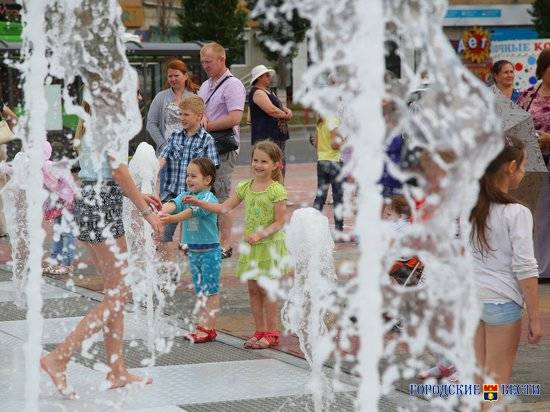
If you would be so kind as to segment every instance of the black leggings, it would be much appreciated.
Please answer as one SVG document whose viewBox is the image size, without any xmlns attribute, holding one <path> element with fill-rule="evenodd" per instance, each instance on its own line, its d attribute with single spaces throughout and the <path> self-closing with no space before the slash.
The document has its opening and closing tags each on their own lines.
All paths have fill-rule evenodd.
<svg viewBox="0 0 550 412">
<path fill-rule="evenodd" d="M 317 193 L 313 207 L 321 211 L 322 210 L 327 198 L 329 186 L 332 187 L 335 226 L 336 230 L 341 231 L 343 230 L 343 177 L 341 176 L 342 166 L 343 166 L 342 162 L 321 160 L 317 162 Z"/>
</svg>

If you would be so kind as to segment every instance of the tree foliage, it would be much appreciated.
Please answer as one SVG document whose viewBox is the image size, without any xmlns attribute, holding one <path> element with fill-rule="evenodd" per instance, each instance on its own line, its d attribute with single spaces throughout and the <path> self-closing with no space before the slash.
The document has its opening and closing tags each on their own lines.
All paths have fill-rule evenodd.
<svg viewBox="0 0 550 412">
<path fill-rule="evenodd" d="M 309 21 L 299 16 L 297 10 L 284 10 L 281 8 L 285 2 L 284 0 L 249 0 L 249 6 L 253 10 L 252 17 L 258 24 L 259 32 L 256 37 L 265 56 L 272 61 L 278 61 L 282 55 L 286 62 L 290 62 L 296 55 L 298 49 L 298 45 L 305 39 L 306 32 L 309 27 Z"/>
<path fill-rule="evenodd" d="M 248 17 L 248 11 L 241 4 L 240 0 L 182 0 L 182 5 L 183 11 L 177 15 L 179 24 L 178 29 L 180 37 L 183 42 L 196 41 L 206 42 L 214 41 L 222 45 L 227 51 L 227 64 L 229 65 L 236 60 L 238 56 L 242 54 L 245 42 L 244 35 L 244 31 L 245 23 Z"/>
<path fill-rule="evenodd" d="M 540 38 L 550 38 L 550 0 L 535 0 L 532 5 L 532 9 L 528 11 L 533 18 L 532 21 L 538 33 Z"/>
</svg>

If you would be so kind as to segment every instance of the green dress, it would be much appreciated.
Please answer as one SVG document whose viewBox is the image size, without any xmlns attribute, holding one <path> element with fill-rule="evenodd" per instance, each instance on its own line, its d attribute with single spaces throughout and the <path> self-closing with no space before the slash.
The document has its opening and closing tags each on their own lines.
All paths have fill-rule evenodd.
<svg viewBox="0 0 550 412">
<path fill-rule="evenodd" d="M 243 242 L 240 248 L 240 254 L 236 271 L 237 276 L 249 280 L 254 280 L 261 276 L 276 277 L 286 274 L 288 270 L 287 253 L 283 231 L 278 231 L 253 245 Z M 287 199 L 287 192 L 283 185 L 275 181 L 270 184 L 264 191 L 258 192 L 251 191 L 252 178 L 239 183 L 235 190 L 238 197 L 245 205 L 245 236 L 249 235 L 264 227 L 271 225 L 275 221 L 274 203 L 283 201 Z"/>
</svg>

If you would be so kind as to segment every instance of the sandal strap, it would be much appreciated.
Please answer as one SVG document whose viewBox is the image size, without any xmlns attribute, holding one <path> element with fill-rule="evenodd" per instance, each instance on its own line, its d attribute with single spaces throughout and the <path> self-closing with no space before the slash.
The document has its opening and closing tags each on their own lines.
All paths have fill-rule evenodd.
<svg viewBox="0 0 550 412">
<path fill-rule="evenodd" d="M 262 331 L 256 331 L 253 336 L 254 337 L 258 340 L 259 340 L 264 336 L 266 332 Z"/>
<path fill-rule="evenodd" d="M 213 334 L 211 333 L 215 332 L 215 329 L 208 329 L 204 327 L 201 325 L 197 325 L 196 328 L 198 330 L 208 334 Z"/>
</svg>

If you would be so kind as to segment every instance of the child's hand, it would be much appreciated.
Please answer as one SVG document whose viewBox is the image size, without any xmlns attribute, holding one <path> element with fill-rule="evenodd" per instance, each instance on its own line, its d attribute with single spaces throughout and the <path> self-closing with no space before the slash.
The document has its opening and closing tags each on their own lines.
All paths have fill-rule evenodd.
<svg viewBox="0 0 550 412">
<path fill-rule="evenodd" d="M 543 336 L 543 332 L 541 323 L 539 319 L 535 319 L 533 320 L 529 319 L 528 328 L 528 339 L 529 343 L 533 344 L 537 344 Z"/>
<path fill-rule="evenodd" d="M 162 211 L 161 210 L 158 214 L 159 217 L 161 222 L 164 224 L 168 224 L 175 223 L 173 216 L 173 215 L 167 213 Z"/>
<path fill-rule="evenodd" d="M 183 203 L 193 205 L 195 206 L 199 206 L 199 202 L 200 202 L 196 197 L 189 195 L 188 195 L 183 198 Z"/>
<path fill-rule="evenodd" d="M 246 241 L 251 245 L 253 245 L 263 238 L 259 235 L 260 234 L 254 233 L 250 235 L 249 234 L 246 238 Z"/>
</svg>

